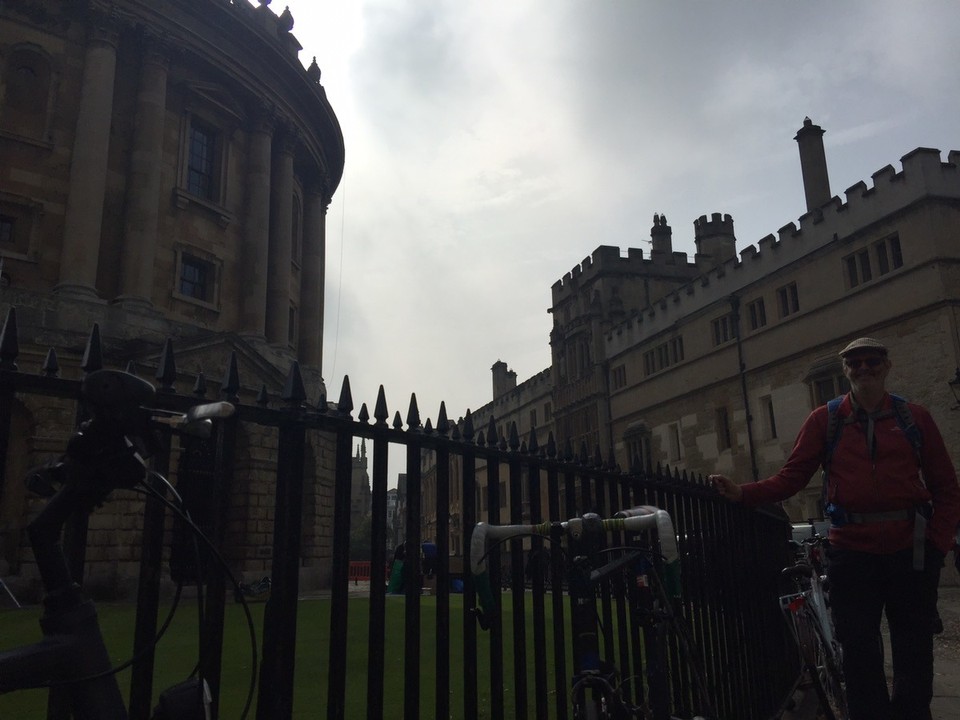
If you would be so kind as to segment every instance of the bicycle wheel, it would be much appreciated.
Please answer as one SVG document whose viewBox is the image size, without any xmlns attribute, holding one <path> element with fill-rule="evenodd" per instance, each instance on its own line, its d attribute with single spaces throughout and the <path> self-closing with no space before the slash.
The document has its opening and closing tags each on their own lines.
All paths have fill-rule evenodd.
<svg viewBox="0 0 960 720">
<path fill-rule="evenodd" d="M 839 646 L 825 642 L 812 618 L 808 616 L 801 624 L 803 628 L 803 638 L 800 643 L 802 656 L 820 701 L 820 715 L 827 720 L 846 720 L 847 714 L 846 699 L 842 673 L 841 658 Z"/>
</svg>

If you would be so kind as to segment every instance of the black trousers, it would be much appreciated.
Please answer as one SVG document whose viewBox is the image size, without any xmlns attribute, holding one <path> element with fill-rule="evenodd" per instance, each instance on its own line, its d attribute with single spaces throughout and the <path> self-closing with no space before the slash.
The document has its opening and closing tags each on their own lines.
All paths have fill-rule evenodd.
<svg viewBox="0 0 960 720">
<path fill-rule="evenodd" d="M 912 548 L 886 556 L 832 548 L 828 568 L 830 605 L 838 639 L 842 647 L 850 720 L 930 720 L 933 676 L 933 619 L 936 611 L 937 589 L 944 555 L 927 544 L 924 570 L 914 571 Z M 884 611 L 887 617 L 894 677 L 892 694 L 888 693 L 880 637 L 881 615 Z"/>
</svg>

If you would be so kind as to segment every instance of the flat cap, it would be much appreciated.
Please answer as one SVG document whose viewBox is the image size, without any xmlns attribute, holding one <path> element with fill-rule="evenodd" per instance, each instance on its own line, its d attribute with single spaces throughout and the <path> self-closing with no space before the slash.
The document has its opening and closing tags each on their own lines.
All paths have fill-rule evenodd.
<svg viewBox="0 0 960 720">
<path fill-rule="evenodd" d="M 839 356 L 844 357 L 855 351 L 872 351 L 885 356 L 888 352 L 887 347 L 877 340 L 867 337 L 861 337 L 852 341 L 840 351 Z"/>
</svg>

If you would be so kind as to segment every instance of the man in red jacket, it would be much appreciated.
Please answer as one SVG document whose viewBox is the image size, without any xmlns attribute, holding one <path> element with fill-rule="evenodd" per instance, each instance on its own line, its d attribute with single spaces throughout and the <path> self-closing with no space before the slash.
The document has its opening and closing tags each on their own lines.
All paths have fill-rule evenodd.
<svg viewBox="0 0 960 720">
<path fill-rule="evenodd" d="M 940 571 L 960 520 L 960 491 L 955 470 L 935 422 L 925 408 L 909 402 L 899 415 L 894 399 L 884 388 L 891 365 L 885 345 L 871 338 L 857 338 L 840 352 L 851 390 L 838 406 L 833 424 L 827 405 L 815 409 L 802 425 L 792 453 L 778 474 L 759 482 L 739 485 L 723 475 L 710 475 L 710 481 L 724 498 L 751 506 L 783 501 L 805 487 L 818 467 L 827 462 L 826 499 L 831 520 L 829 577 L 831 612 L 842 649 L 850 720 L 930 720 L 933 674 L 933 628 Z M 881 651 L 876 640 L 884 610 L 889 624 L 894 676 L 892 697 L 888 694 Z M 903 413 L 910 417 L 920 434 L 917 442 L 903 426 Z"/>
</svg>

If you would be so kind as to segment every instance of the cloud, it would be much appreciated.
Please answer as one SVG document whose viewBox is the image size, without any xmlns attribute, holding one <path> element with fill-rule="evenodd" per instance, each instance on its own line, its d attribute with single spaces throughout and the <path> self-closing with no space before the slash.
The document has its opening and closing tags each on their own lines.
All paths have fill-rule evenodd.
<svg viewBox="0 0 960 720">
<path fill-rule="evenodd" d="M 960 104 L 954 75 L 960 62 L 960 17 L 954 2 L 867 0 L 778 3 L 528 0 L 499 3 L 289 0 L 306 60 L 317 54 L 329 97 L 344 129 L 347 162 L 343 181 L 328 215 L 326 364 L 337 347 L 337 374 L 348 368 L 356 395 L 372 402 L 382 381 L 391 403 L 405 406 L 414 391 L 432 416 L 442 398 L 452 415 L 490 400 L 489 366 L 499 357 L 516 370 L 521 381 L 549 364 L 550 286 L 599 245 L 647 248 L 651 215 L 661 211 L 670 217 L 676 250 L 693 252 L 693 219 L 710 212 L 733 213 L 741 248 L 797 218 L 806 209 L 794 135 L 807 115 L 823 128 L 832 186 L 846 188 L 918 146 L 955 147 Z M 342 270 L 340 340 L 333 341 L 330 315 Z"/>
</svg>

